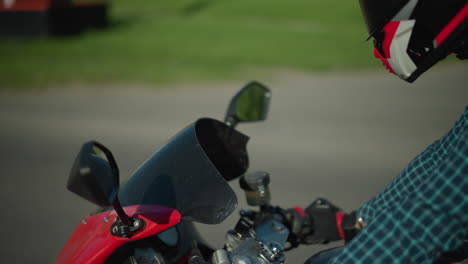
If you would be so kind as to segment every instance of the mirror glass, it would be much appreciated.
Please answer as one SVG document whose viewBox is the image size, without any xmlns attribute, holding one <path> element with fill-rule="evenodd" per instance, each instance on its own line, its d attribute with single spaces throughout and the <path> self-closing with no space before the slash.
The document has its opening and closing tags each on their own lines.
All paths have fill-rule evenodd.
<svg viewBox="0 0 468 264">
<path fill-rule="evenodd" d="M 234 125 L 238 122 L 249 122 L 265 120 L 267 116 L 271 95 L 271 91 L 265 86 L 260 83 L 254 81 L 248 84 L 235 95 L 230 104 L 226 118 L 226 122 Z"/>
<path fill-rule="evenodd" d="M 71 191 L 85 199 L 97 205 L 104 207 L 112 205 L 117 196 L 119 185 L 119 180 L 118 169 L 112 154 L 107 148 L 95 141 L 91 141 L 84 144 L 81 149 L 76 158 L 69 177 L 67 185 L 67 188 Z"/>
</svg>

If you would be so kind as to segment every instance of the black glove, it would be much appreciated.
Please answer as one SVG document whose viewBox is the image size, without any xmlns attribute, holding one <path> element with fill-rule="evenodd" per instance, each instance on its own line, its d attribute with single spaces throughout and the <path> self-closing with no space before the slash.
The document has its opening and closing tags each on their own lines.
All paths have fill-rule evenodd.
<svg viewBox="0 0 468 264">
<path fill-rule="evenodd" d="M 356 213 L 345 214 L 340 208 L 334 205 L 326 199 L 322 198 L 318 198 L 304 210 L 310 219 L 310 233 L 303 236 L 302 243 L 307 244 L 315 244 L 326 243 L 334 241 L 338 241 L 344 239 L 347 243 L 360 231 L 355 228 L 356 218 Z"/>
</svg>

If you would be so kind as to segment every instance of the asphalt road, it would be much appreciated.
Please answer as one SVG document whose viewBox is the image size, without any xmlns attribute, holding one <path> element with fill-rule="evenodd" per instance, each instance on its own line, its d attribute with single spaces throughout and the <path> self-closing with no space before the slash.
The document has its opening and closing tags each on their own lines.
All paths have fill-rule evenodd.
<svg viewBox="0 0 468 264">
<path fill-rule="evenodd" d="M 441 66 L 427 74 L 411 86 L 388 74 L 381 72 L 306 74 L 284 72 L 269 76 L 265 82 L 273 91 L 271 110 L 267 122 L 240 125 L 239 129 L 252 137 L 249 146 L 252 170 L 265 170 L 271 173 L 273 202 L 283 206 L 306 205 L 319 196 L 327 197 L 348 211 L 354 209 L 381 190 L 414 156 L 447 131 L 459 117 L 468 103 L 468 68 L 465 63 L 452 66 Z M 179 85 L 175 87 L 148 87 L 133 85 L 114 87 L 78 87 L 17 94 L 5 92 L 0 93 L 0 158 L 1 178 L 0 258 L 11 263 L 51 263 L 77 224 L 94 206 L 66 191 L 65 184 L 73 160 L 83 142 L 92 139 L 99 140 L 113 151 L 125 177 L 168 139 L 197 118 L 207 116 L 222 119 L 230 97 L 245 83 L 238 82 L 202 85 Z M 216 247 L 221 246 L 225 230 L 232 227 L 238 216 L 233 214 L 226 222 L 218 226 L 202 226 L 201 230 Z M 288 263 L 302 263 L 317 247 L 305 247 L 289 254 Z M 236 183 L 232 183 L 241 201 L 240 208 L 245 208 L 244 198 Z"/>
</svg>

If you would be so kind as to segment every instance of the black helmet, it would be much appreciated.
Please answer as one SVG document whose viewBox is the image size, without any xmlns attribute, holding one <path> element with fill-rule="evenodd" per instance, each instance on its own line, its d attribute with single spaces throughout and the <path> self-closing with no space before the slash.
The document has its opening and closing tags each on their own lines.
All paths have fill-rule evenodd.
<svg viewBox="0 0 468 264">
<path fill-rule="evenodd" d="M 390 71 L 408 82 L 412 82 L 437 62 L 451 53 L 457 53 L 460 59 L 466 59 L 468 54 L 468 0 L 360 0 L 361 7 L 369 32 L 375 43 L 374 54 L 377 58 L 380 58 Z"/>
</svg>

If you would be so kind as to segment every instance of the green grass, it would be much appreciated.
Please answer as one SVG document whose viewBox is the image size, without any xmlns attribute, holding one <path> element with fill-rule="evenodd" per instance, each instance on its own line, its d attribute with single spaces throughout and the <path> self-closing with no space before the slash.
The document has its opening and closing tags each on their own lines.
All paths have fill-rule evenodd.
<svg viewBox="0 0 468 264">
<path fill-rule="evenodd" d="M 370 44 L 365 42 L 367 36 L 357 1 L 329 0 L 232 0 L 162 0 L 156 1 L 142 0 L 136 1 L 116 0 L 111 3 L 111 18 L 113 26 L 106 30 L 86 32 L 80 35 L 71 37 L 57 37 L 32 40 L 0 40 L 0 87 L 41 87 L 51 85 L 65 85 L 69 83 L 137 82 L 152 83 L 204 80 L 224 80 L 246 76 L 250 70 L 283 68 L 316 71 L 362 68 L 376 65 L 372 56 Z"/>
</svg>

